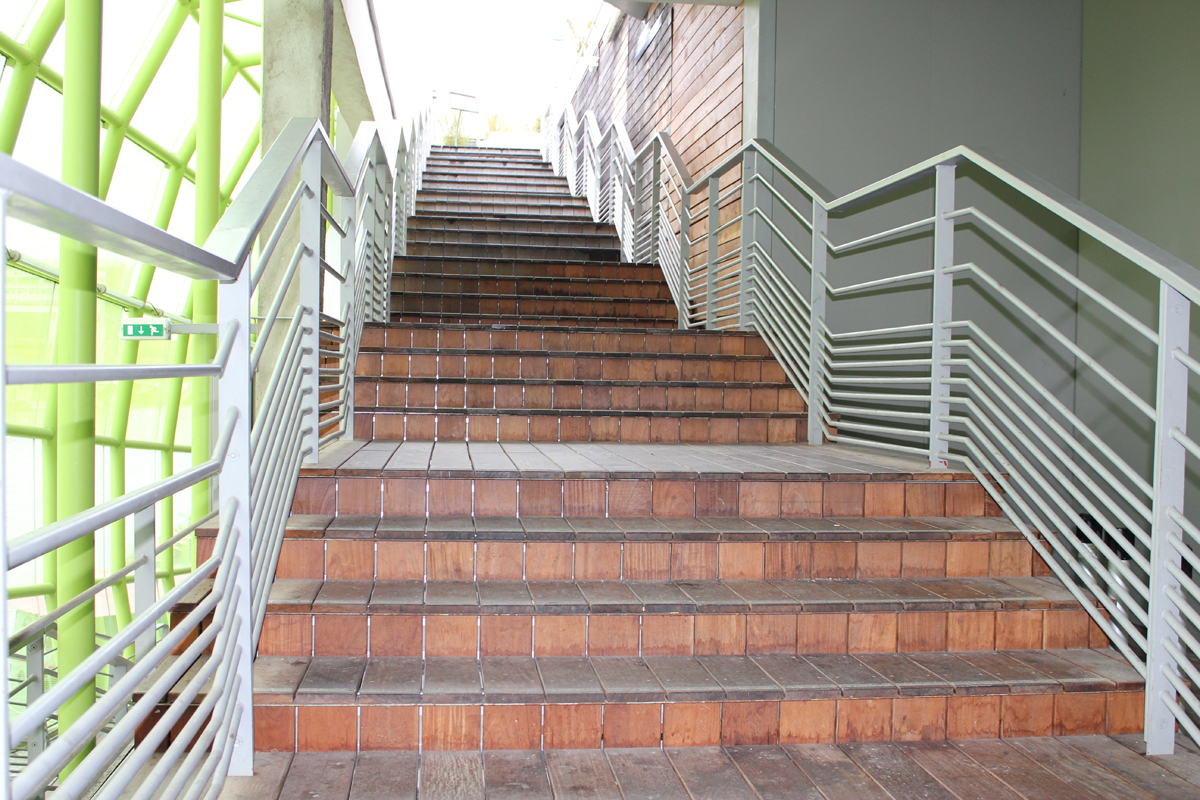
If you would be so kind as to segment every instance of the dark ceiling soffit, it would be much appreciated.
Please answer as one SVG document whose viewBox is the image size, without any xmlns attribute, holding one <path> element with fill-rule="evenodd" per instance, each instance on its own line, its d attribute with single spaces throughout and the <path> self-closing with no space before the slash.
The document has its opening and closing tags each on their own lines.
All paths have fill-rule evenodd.
<svg viewBox="0 0 1200 800">
<path fill-rule="evenodd" d="M 640 20 L 647 19 L 652 2 L 639 2 L 636 0 L 604 0 L 608 3 L 623 12 Z"/>
</svg>

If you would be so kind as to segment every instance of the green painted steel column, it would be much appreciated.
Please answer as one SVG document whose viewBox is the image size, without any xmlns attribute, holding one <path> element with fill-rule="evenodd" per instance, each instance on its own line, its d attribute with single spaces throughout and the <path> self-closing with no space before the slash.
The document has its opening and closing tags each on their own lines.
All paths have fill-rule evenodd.
<svg viewBox="0 0 1200 800">
<path fill-rule="evenodd" d="M 199 11 L 200 19 L 196 161 L 195 240 L 202 245 L 219 220 L 221 178 L 220 167 L 222 104 L 222 73 L 225 61 L 223 44 L 224 0 L 204 0 Z M 211 452 L 211 380 L 198 378 L 194 383 L 192 403 L 192 462 L 196 465 L 207 461 Z M 197 282 L 193 289 L 193 320 L 199 324 L 215 324 L 217 320 L 217 287 L 215 282 Z M 216 353 L 216 338 L 211 335 L 197 335 L 192 340 L 192 360 L 196 363 L 208 363 Z M 193 520 L 209 512 L 210 493 L 208 480 L 193 488 L 192 503 Z"/>
<path fill-rule="evenodd" d="M 102 0 L 66 0 L 62 182 L 96 196 L 99 184 Z M 95 501 L 95 385 L 88 383 L 61 384 L 58 389 L 57 511 L 60 519 L 91 508 Z M 56 337 L 59 364 L 96 363 L 96 313 L 97 254 L 95 248 L 64 238 L 60 246 L 60 295 Z M 76 668 L 95 648 L 94 602 L 89 601 L 65 615 L 59 622 L 58 659 L 62 675 Z M 59 600 L 64 602 L 87 589 L 95 583 L 94 536 L 88 535 L 58 549 Z M 67 730 L 95 701 L 95 683 L 91 680 L 60 708 L 59 730 Z M 69 772 L 83 755 L 79 755 L 63 773 Z"/>
<path fill-rule="evenodd" d="M 25 45 L 30 57 L 29 62 L 19 63 L 15 66 L 0 114 L 0 152 L 12 155 L 42 59 L 62 24 L 64 17 L 64 0 L 50 0 L 43 9 Z"/>
</svg>

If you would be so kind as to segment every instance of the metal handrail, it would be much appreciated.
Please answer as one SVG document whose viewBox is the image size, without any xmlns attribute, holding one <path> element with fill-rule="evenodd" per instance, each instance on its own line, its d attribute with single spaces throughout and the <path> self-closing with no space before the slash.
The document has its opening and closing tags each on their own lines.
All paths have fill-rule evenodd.
<svg viewBox="0 0 1200 800">
<path fill-rule="evenodd" d="M 1200 438 L 1187 433 L 1188 378 L 1200 375 L 1200 360 L 1188 355 L 1190 307 L 1200 303 L 1200 272 L 1037 177 L 996 157 L 965 147 L 954 148 L 847 194 L 834 196 L 769 142 L 751 139 L 695 180 L 688 176 L 664 132 L 634 152 L 618 120 L 601 135 L 590 110 L 580 116 L 570 104 L 547 117 L 545 155 L 578 195 L 587 194 L 595 220 L 615 224 L 625 258 L 660 264 L 679 311 L 679 327 L 757 329 L 809 406 L 808 442 L 844 442 L 923 457 L 936 469 L 955 463 L 969 470 L 1089 612 L 1097 626 L 1147 679 L 1145 724 L 1151 753 L 1170 753 L 1176 724 L 1190 732 L 1200 730 L 1200 700 L 1184 683 L 1200 674 L 1189 660 L 1200 661 L 1200 643 L 1180 621 L 1200 622 L 1200 581 L 1180 564 L 1199 565 L 1184 535 L 1200 531 L 1184 512 L 1185 466 L 1200 463 Z M 1137 469 L 1105 431 L 1093 430 L 986 328 L 954 305 L 955 281 L 968 281 L 1004 314 L 1087 370 L 1132 420 L 1153 425 L 1154 458 L 1151 470 Z M 1127 260 L 1160 283 L 1158 324 L 1144 321 L 1125 299 L 1101 291 L 984 208 L 955 205 L 955 170 L 968 165 L 1009 189 L 1021 202 Z M 975 224 L 995 247 L 1048 283 L 1093 304 L 1133 339 L 1157 350 L 1156 385 L 1152 395 L 1041 314 L 1028 289 L 1016 290 L 984 262 L 953 259 L 957 222 Z M 852 305 L 880 291 L 932 293 L 930 316 L 869 330 L 831 330 L 827 320 L 832 303 Z M 829 230 L 864 210 L 895 200 L 907 187 L 933 179 L 933 215 L 836 238 Z M 894 274 L 866 276 L 846 269 L 866 252 L 892 247 L 917 235 L 933 238 L 933 263 L 909 263 Z M 741 212 L 722 222 L 719 217 L 740 194 Z"/>
<path fill-rule="evenodd" d="M 301 464 L 315 460 L 319 444 L 316 420 L 322 409 L 337 412 L 321 429 L 337 428 L 320 442 L 346 433 L 353 418 L 353 364 L 365 324 L 386 319 L 392 253 L 405 247 L 395 214 L 411 207 L 432 138 L 429 114 L 424 114 L 389 153 L 373 122 L 360 127 L 346 165 L 337 158 L 320 124 L 295 119 L 284 129 L 201 249 L 130 217 L 0 156 L 0 249 L 8 215 L 189 277 L 219 280 L 219 350 L 210 365 L 6 365 L 0 372 L 0 423 L 4 415 L 4 385 L 205 376 L 219 379 L 217 408 L 224 423 L 211 458 L 197 466 L 8 542 L 0 551 L 0 574 L 133 515 L 135 558 L 11 637 L 9 649 L 25 651 L 32 669 L 42 669 L 42 644 L 62 617 L 105 592 L 132 584 L 136 608 L 132 621 L 44 693 L 36 677 L 26 682 L 22 713 L 10 722 L 7 710 L 0 714 L 0 738 L 23 750 L 5 794 L 21 800 L 35 796 L 105 728 L 107 735 L 55 789 L 55 796 L 77 798 L 128 745 L 136 728 L 145 734 L 97 797 L 119 795 L 194 701 L 200 705 L 154 769 L 135 788 L 134 797 L 215 796 L 226 773 L 247 774 L 252 767 L 253 737 L 251 663 Z M 156 531 L 155 504 L 210 478 L 216 478 L 222 509 L 160 542 Z M 212 557 L 163 595 L 158 591 L 157 557 L 218 515 L 220 530 Z M 303 318 L 331 319 L 318 305 L 328 250 L 320 253 L 326 230 L 337 257 L 343 297 L 335 301 L 342 317 L 338 352 L 321 354 L 320 326 Z M 52 741 L 47 735 L 59 705 L 111 665 L 122 664 L 109 691 Z M 259 321 L 251 313 L 251 299 L 290 221 L 299 238 L 266 315 Z M 216 570 L 216 579 L 207 596 L 158 642 L 158 619 Z M 131 691 L 211 613 L 213 622 L 131 707 Z M 271 379 L 260 408 L 251 405 L 251 381 L 269 362 Z M 310 188 L 323 183 L 347 204 L 334 211 Z M 185 674 L 190 675 L 161 717 L 149 718 L 160 701 Z M 320 358 L 337 358 L 337 386 L 323 382 Z M 212 656 L 198 672 L 188 670 L 207 647 Z M 317 403 L 322 392 L 337 391 L 337 402 Z M 279 319 L 291 319 L 285 335 L 272 328 Z M 297 302 L 285 296 L 292 282 L 300 286 Z M 131 665 L 120 656 L 128 647 L 137 654 Z M 281 211 L 289 182 L 298 186 Z M 256 262 L 255 245 L 268 236 Z"/>
</svg>

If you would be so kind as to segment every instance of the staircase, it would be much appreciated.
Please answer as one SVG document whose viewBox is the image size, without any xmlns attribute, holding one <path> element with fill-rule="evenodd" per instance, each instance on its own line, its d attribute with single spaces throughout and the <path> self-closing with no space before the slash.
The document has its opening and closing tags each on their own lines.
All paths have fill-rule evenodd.
<svg viewBox="0 0 1200 800">
<path fill-rule="evenodd" d="M 354 440 L 332 444 L 300 476 L 255 665 L 255 738 L 259 750 L 312 751 L 644 748 L 1132 733 L 1142 729 L 1142 680 L 1118 655 L 969 474 L 934 471 L 914 459 L 839 446 L 807 447 L 805 405 L 757 334 L 676 329 L 677 312 L 657 266 L 619 263 L 619 242 L 533 151 L 435 147 L 409 228 L 409 253 L 395 262 L 391 323 L 366 328 L 356 372 Z"/>
</svg>

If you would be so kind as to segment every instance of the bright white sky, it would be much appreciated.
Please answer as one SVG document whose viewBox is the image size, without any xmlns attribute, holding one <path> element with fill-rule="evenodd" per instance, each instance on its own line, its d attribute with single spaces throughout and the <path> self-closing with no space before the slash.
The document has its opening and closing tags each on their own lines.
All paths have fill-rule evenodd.
<svg viewBox="0 0 1200 800">
<path fill-rule="evenodd" d="M 481 120 L 491 113 L 498 113 L 517 130 L 544 113 L 550 101 L 558 98 L 577 58 L 577 42 L 567 21 L 583 37 L 602 0 L 435 0 L 423 2 L 385 0 L 375 4 L 394 95 L 404 93 L 398 84 L 436 89 L 442 97 L 447 90 L 477 96 Z"/>
</svg>

